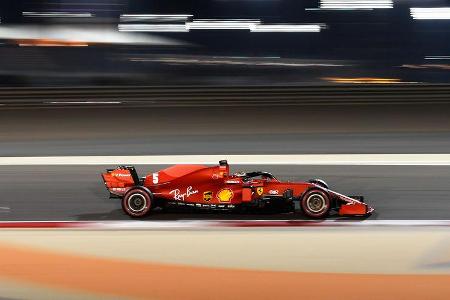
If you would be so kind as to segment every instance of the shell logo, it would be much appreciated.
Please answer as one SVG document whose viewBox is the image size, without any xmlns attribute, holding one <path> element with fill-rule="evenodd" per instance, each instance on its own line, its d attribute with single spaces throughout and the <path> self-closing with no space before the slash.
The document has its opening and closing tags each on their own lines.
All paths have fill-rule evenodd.
<svg viewBox="0 0 450 300">
<path fill-rule="evenodd" d="M 234 195 L 233 191 L 231 189 L 225 188 L 227 189 L 222 189 L 218 192 L 216 196 L 219 200 L 221 202 L 230 202 L 232 199 Z"/>
</svg>

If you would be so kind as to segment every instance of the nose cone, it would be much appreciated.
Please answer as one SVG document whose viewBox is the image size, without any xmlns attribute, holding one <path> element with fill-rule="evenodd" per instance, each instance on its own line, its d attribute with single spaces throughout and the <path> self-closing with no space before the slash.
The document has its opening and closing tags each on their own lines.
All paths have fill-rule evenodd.
<svg viewBox="0 0 450 300">
<path fill-rule="evenodd" d="M 363 216 L 371 214 L 374 210 L 373 208 L 364 203 L 360 202 L 352 202 L 354 203 L 349 203 L 341 206 L 339 210 L 339 215 L 342 216 L 350 216 L 348 215 L 357 216 Z"/>
</svg>

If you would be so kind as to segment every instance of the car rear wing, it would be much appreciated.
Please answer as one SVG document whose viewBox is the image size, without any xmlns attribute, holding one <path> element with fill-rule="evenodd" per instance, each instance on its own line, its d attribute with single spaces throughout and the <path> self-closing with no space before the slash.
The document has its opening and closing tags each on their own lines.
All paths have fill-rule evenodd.
<svg viewBox="0 0 450 300">
<path fill-rule="evenodd" d="M 119 196 L 123 195 L 128 189 L 134 186 L 141 185 L 136 169 L 132 166 L 120 166 L 115 169 L 107 169 L 105 173 L 102 173 L 102 177 L 105 185 L 109 192 L 114 195 Z"/>
<path fill-rule="evenodd" d="M 136 170 L 134 166 L 120 166 L 116 169 L 127 170 L 130 172 L 132 178 L 135 185 L 140 185 L 140 182 L 139 177 Z"/>
</svg>

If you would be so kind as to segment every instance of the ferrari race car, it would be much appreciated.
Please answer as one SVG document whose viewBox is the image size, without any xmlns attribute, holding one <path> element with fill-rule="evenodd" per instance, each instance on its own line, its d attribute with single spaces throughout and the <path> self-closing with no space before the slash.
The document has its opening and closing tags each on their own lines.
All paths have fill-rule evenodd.
<svg viewBox="0 0 450 300">
<path fill-rule="evenodd" d="M 149 174 L 143 178 L 139 178 L 135 168 L 131 166 L 121 166 L 115 169 L 110 169 L 102 175 L 104 182 L 112 198 L 121 198 L 123 211 L 131 217 L 145 217 L 154 207 L 164 207 L 168 205 L 185 206 L 196 208 L 214 210 L 257 209 L 272 208 L 282 211 L 302 212 L 309 218 L 326 218 L 332 210 L 342 216 L 365 216 L 370 214 L 375 210 L 363 202 L 363 196 L 346 196 L 330 190 L 328 186 L 323 180 L 313 179 L 306 182 L 281 182 L 268 172 L 254 172 L 229 174 L 229 166 L 226 160 L 219 161 L 219 165 L 210 167 L 201 165 L 177 165 Z"/>
</svg>

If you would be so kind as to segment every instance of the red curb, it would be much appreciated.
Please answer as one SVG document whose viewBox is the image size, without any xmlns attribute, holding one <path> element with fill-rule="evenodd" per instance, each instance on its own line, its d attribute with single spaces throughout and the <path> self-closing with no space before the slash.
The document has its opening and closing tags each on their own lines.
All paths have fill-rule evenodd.
<svg viewBox="0 0 450 300">
<path fill-rule="evenodd" d="M 37 221 L 26 222 L 22 222 L 0 222 L 0 228 L 31 228 L 29 229 L 36 228 L 50 228 L 48 229 L 55 228 L 92 228 L 96 227 L 94 222 L 75 222 L 77 221 L 69 222 Z"/>
</svg>

